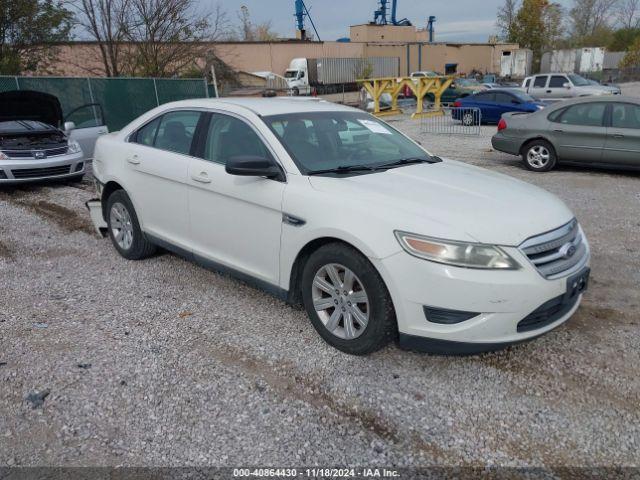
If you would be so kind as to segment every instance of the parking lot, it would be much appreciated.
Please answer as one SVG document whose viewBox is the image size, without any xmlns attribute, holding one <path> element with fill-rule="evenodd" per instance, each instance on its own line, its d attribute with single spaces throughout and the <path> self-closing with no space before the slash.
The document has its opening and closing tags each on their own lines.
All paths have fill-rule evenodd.
<svg viewBox="0 0 640 480">
<path fill-rule="evenodd" d="M 53 184 L 0 189 L 0 407 L 0 463 L 4 465 L 134 465 L 138 466 L 235 465 L 436 465 L 581 466 L 638 465 L 640 442 L 640 273 L 640 173 L 569 168 L 538 174 L 527 171 L 518 158 L 491 150 L 492 126 L 483 126 L 479 137 L 425 135 L 417 122 L 401 117 L 389 120 L 435 154 L 497 171 L 545 188 L 562 198 L 577 215 L 591 243 L 593 276 L 583 304 L 569 323 L 537 340 L 496 353 L 470 357 L 441 357 L 402 351 L 394 345 L 368 357 L 350 357 L 326 345 L 308 322 L 306 313 L 239 282 L 201 268 L 169 253 L 139 263 L 120 258 L 109 241 L 96 236 L 83 203 L 95 196 L 89 176 L 79 185 Z M 640 95 L 640 85 L 631 85 L 624 93 Z"/>
</svg>

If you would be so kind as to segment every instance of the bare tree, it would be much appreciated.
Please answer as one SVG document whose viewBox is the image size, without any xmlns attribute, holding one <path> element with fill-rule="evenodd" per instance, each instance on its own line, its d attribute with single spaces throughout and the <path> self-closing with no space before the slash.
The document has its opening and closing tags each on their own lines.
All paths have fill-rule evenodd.
<svg viewBox="0 0 640 480">
<path fill-rule="evenodd" d="M 239 37 L 241 41 L 269 41 L 277 39 L 278 37 L 277 33 L 273 31 L 271 22 L 268 21 L 257 24 L 252 23 L 249 10 L 246 5 L 242 5 L 239 13 L 238 11 L 238 17 L 240 22 L 239 29 Z"/>
<path fill-rule="evenodd" d="M 593 36 L 600 30 L 608 27 L 611 20 L 615 13 L 615 8 L 620 0 L 574 0 L 573 6 L 569 12 L 571 27 L 571 34 L 574 39 L 580 39 Z"/>
<path fill-rule="evenodd" d="M 504 5 L 498 9 L 496 26 L 497 25 L 501 39 L 510 42 L 514 40 L 514 33 L 513 29 L 515 22 L 519 5 L 519 0 L 505 0 Z"/>
<path fill-rule="evenodd" d="M 162 77 L 176 76 L 195 65 L 198 61 L 203 59 L 209 50 L 208 46 L 205 42 L 215 40 L 222 35 L 226 25 L 226 14 L 219 8 L 211 15 L 196 14 L 195 0 L 129 0 L 131 16 L 125 35 L 128 41 L 132 43 L 131 59 L 137 75 Z"/>
<path fill-rule="evenodd" d="M 126 34 L 130 17 L 130 0 L 79 0 L 77 7 L 79 11 L 78 21 L 87 33 L 98 45 L 106 77 L 116 77 L 123 74 L 124 66 L 124 59 L 123 48 L 125 48 Z"/>
<path fill-rule="evenodd" d="M 619 25 L 623 28 L 630 29 L 640 27 L 640 0 L 620 0 L 618 5 L 616 14 Z"/>
</svg>

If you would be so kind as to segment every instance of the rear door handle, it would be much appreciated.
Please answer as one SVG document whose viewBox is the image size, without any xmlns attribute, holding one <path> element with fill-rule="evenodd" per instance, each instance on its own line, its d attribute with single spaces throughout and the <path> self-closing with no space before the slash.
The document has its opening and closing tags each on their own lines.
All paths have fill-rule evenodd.
<svg viewBox="0 0 640 480">
<path fill-rule="evenodd" d="M 556 133 L 564 133 L 564 130 L 560 129 L 554 129 L 553 131 Z"/>
<path fill-rule="evenodd" d="M 615 138 L 620 139 L 622 138 L 625 138 L 625 135 L 618 133 L 612 135 L 614 139 Z"/>
<path fill-rule="evenodd" d="M 553 93 L 552 90 L 547 90 L 546 93 Z"/>
<path fill-rule="evenodd" d="M 200 174 L 196 175 L 192 175 L 192 179 L 197 182 L 206 184 L 211 183 L 211 179 L 208 176 L 206 172 L 200 172 Z"/>
<path fill-rule="evenodd" d="M 127 162 L 134 165 L 137 165 L 141 163 L 140 160 L 137 154 L 136 156 L 135 154 L 131 156 L 126 158 Z"/>
</svg>

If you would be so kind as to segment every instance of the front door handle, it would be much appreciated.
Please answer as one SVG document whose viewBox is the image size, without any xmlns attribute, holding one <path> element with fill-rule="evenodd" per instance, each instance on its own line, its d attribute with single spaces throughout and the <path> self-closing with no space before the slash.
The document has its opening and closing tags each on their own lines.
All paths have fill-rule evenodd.
<svg viewBox="0 0 640 480">
<path fill-rule="evenodd" d="M 553 90 L 547 90 L 546 93 L 550 93 L 549 94 L 554 92 L 551 91 Z"/>
<path fill-rule="evenodd" d="M 564 130 L 560 129 L 554 129 L 553 131 L 556 133 L 564 133 Z"/>
<path fill-rule="evenodd" d="M 197 182 L 202 183 L 211 183 L 211 179 L 208 176 L 206 172 L 201 172 L 197 175 L 192 175 L 192 179 Z"/>
<path fill-rule="evenodd" d="M 625 138 L 625 136 L 624 135 L 620 133 L 612 134 L 613 138 L 622 139 L 620 138 Z"/>
<path fill-rule="evenodd" d="M 127 162 L 134 165 L 137 165 L 141 163 L 139 158 L 138 155 L 135 154 L 131 156 L 126 158 Z"/>
</svg>

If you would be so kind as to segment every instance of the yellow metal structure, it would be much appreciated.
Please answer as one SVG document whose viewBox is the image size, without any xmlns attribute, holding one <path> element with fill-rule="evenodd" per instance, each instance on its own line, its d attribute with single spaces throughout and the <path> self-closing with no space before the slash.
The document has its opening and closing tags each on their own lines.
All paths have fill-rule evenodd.
<svg viewBox="0 0 640 480">
<path fill-rule="evenodd" d="M 398 107 L 398 98 L 400 94 L 406 87 L 412 91 L 416 97 L 417 101 L 416 111 L 412 114 L 412 118 L 417 118 L 442 115 L 441 100 L 442 94 L 447 90 L 454 80 L 454 76 L 436 76 L 434 77 L 419 77 L 415 78 L 407 77 L 401 77 L 397 78 L 393 77 L 357 80 L 371 96 L 374 102 L 374 115 L 379 116 L 396 115 L 402 112 Z M 383 94 L 390 94 L 392 101 L 392 105 L 390 110 L 382 111 L 380 107 L 380 101 Z M 424 97 L 429 94 L 432 94 L 434 98 L 434 109 L 425 112 L 423 105 Z"/>
</svg>

